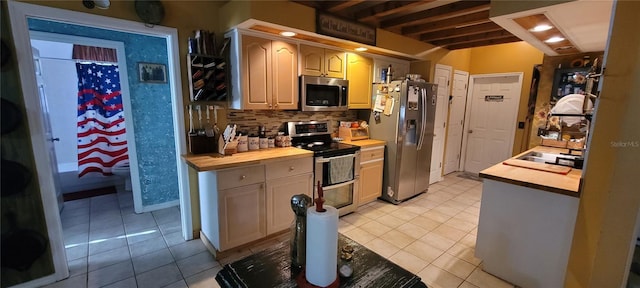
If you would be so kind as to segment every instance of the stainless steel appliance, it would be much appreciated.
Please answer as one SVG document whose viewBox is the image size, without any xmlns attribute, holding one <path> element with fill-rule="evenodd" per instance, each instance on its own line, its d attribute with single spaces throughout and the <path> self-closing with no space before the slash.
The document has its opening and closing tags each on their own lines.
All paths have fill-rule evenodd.
<svg viewBox="0 0 640 288">
<path fill-rule="evenodd" d="M 348 110 L 348 80 L 336 78 L 302 75 L 300 78 L 300 107 L 302 111 L 344 111 Z"/>
<path fill-rule="evenodd" d="M 369 124 L 370 137 L 374 139 L 385 140 L 387 144 L 385 155 L 385 163 L 383 175 L 383 185 L 382 198 L 395 204 L 428 190 L 434 125 L 434 118 L 436 111 L 436 97 L 437 85 L 418 81 L 401 80 L 385 84 L 374 84 L 374 97 L 376 104 L 370 115 Z"/>
<path fill-rule="evenodd" d="M 289 136 L 291 136 L 293 146 L 314 152 L 314 200 L 317 196 L 317 183 L 320 181 L 324 194 L 325 204 L 337 208 L 340 216 L 356 211 L 357 206 L 359 179 L 360 153 L 360 147 L 358 146 L 340 143 L 332 141 L 329 122 L 327 121 L 310 121 L 308 122 L 288 122 L 286 126 Z"/>
</svg>

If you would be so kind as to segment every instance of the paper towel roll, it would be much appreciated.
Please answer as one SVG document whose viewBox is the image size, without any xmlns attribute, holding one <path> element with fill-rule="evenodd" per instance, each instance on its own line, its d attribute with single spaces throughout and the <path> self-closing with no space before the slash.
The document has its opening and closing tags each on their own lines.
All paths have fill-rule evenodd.
<svg viewBox="0 0 640 288">
<path fill-rule="evenodd" d="M 338 210 L 333 207 L 324 205 L 326 212 L 317 212 L 313 206 L 307 209 L 307 222 L 306 267 L 305 275 L 308 282 L 316 286 L 327 287 L 336 280 L 337 276 L 338 221 Z"/>
</svg>

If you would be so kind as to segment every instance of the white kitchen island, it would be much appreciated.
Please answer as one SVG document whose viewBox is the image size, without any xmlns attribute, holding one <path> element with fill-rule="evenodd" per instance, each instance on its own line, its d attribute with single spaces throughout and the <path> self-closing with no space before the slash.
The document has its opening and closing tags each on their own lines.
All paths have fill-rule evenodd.
<svg viewBox="0 0 640 288">
<path fill-rule="evenodd" d="M 476 245 L 476 257 L 483 260 L 482 269 L 515 285 L 522 287 L 564 287 L 564 281 L 573 235 L 579 202 L 579 182 L 582 170 L 574 169 L 565 175 L 499 164 L 479 172 L 484 181 Z M 541 150 L 558 153 L 559 148 L 537 147 L 531 150 Z"/>
</svg>

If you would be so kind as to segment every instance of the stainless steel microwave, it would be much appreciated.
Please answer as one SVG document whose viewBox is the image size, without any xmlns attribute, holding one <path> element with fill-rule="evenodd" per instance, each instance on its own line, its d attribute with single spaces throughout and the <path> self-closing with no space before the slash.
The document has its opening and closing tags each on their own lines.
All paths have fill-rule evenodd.
<svg viewBox="0 0 640 288">
<path fill-rule="evenodd" d="M 300 107 L 302 111 L 343 111 L 348 110 L 348 80 L 336 78 L 302 75 L 300 78 Z"/>
</svg>

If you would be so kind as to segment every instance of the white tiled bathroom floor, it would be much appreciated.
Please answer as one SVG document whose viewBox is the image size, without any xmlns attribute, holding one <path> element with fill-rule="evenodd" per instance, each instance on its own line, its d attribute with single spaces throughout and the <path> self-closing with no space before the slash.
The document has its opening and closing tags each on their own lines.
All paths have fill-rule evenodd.
<svg viewBox="0 0 640 288">
<path fill-rule="evenodd" d="M 215 277 L 221 266 L 285 240 L 286 235 L 238 252 L 217 262 L 199 240 L 183 241 L 180 229 L 180 214 L 178 206 L 148 213 L 134 214 L 131 193 L 120 193 L 67 202 L 61 215 L 71 277 L 46 287 L 218 287 Z M 431 185 L 428 192 L 400 204 L 395 205 L 379 200 L 359 208 L 357 212 L 340 218 L 339 232 L 417 275 L 430 287 L 498 288 L 514 286 L 481 270 L 481 260 L 474 257 L 474 252 L 482 186 L 481 182 L 458 177 L 459 173 L 446 175 L 443 181 Z"/>
</svg>

